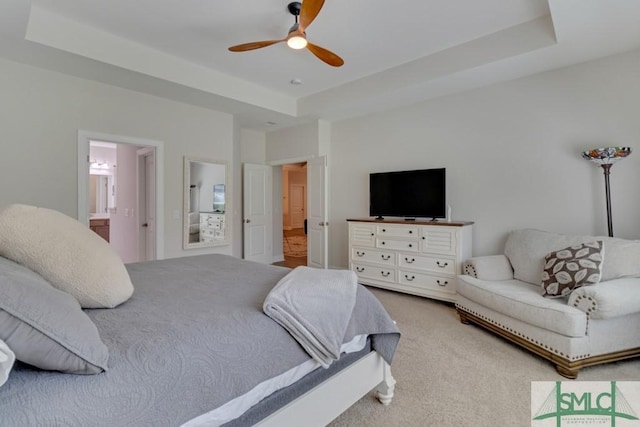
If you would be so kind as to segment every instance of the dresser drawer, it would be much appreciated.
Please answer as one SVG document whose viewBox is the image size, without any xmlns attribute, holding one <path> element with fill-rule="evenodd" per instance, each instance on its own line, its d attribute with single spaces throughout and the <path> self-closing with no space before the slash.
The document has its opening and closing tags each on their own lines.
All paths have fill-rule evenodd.
<svg viewBox="0 0 640 427">
<path fill-rule="evenodd" d="M 396 282 L 396 270 L 382 267 L 365 265 L 353 263 L 352 268 L 359 278 L 369 279 L 387 282 L 391 283 Z"/>
<path fill-rule="evenodd" d="M 376 238 L 376 247 L 379 248 L 393 250 L 397 250 L 413 252 L 418 252 L 419 248 L 419 242 L 416 240 L 399 240 L 380 238 Z"/>
<path fill-rule="evenodd" d="M 224 237 L 224 231 L 220 229 L 205 228 L 205 229 L 201 228 L 200 231 L 200 237 L 203 238 L 208 238 L 219 239 Z"/>
<path fill-rule="evenodd" d="M 203 224 L 211 224 L 218 223 L 223 224 L 224 222 L 225 216 L 220 214 L 205 213 L 201 213 L 200 216 L 200 223 Z"/>
<path fill-rule="evenodd" d="M 356 247 L 352 249 L 351 257 L 353 261 L 358 262 L 367 262 L 379 264 L 390 265 L 395 265 L 396 259 L 396 254 L 393 252 L 382 251 L 373 249 Z"/>
<path fill-rule="evenodd" d="M 425 270 L 446 274 L 456 274 L 456 269 L 455 260 L 451 258 L 435 256 L 422 255 L 418 255 L 410 253 L 400 253 L 398 265 L 401 267 Z"/>
<path fill-rule="evenodd" d="M 417 238 L 419 235 L 419 226 L 389 225 L 378 225 L 376 230 L 378 238 L 393 237 L 410 237 Z"/>
<path fill-rule="evenodd" d="M 219 230 L 224 228 L 224 224 L 222 223 L 216 222 L 213 222 L 209 223 L 201 223 L 200 228 L 202 229 L 215 230 Z"/>
<path fill-rule="evenodd" d="M 399 275 L 399 283 L 404 285 L 421 288 L 421 289 L 430 290 L 455 294 L 455 277 L 444 277 L 400 270 Z"/>
</svg>

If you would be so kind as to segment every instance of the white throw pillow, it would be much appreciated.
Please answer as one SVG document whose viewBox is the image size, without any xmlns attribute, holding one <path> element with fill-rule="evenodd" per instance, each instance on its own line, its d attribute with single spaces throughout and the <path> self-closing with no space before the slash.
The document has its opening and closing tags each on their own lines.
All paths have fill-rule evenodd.
<svg viewBox="0 0 640 427">
<path fill-rule="evenodd" d="M 74 296 L 83 308 L 112 308 L 129 299 L 133 292 L 133 286 L 124 264 L 109 244 L 86 226 L 74 219 L 54 210 L 16 204 L 7 207 L 0 212 L 0 255 L 19 263 L 37 273 L 55 287 Z"/>
</svg>

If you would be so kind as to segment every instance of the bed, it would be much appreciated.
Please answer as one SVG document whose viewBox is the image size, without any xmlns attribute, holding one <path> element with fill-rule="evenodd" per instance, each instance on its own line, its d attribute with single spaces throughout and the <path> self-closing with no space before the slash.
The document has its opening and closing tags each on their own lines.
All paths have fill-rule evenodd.
<svg viewBox="0 0 640 427">
<path fill-rule="evenodd" d="M 41 370 L 17 361 L 6 382 L 0 389 L 0 411 L 3 425 L 124 425 L 185 426 L 208 425 L 325 425 L 361 397 L 377 387 L 379 399 L 387 405 L 391 400 L 395 383 L 389 368 L 400 334 L 379 301 L 363 286 L 357 285 L 356 300 L 341 350 L 346 352 L 326 369 L 320 366 L 285 329 L 264 313 L 263 302 L 277 283 L 290 273 L 289 269 L 246 261 L 224 255 L 204 255 L 132 264 L 125 266 L 135 291 L 128 300 L 114 308 L 83 310 L 95 325 L 102 341 L 108 349 L 107 371 L 94 375 L 80 375 Z"/>
</svg>

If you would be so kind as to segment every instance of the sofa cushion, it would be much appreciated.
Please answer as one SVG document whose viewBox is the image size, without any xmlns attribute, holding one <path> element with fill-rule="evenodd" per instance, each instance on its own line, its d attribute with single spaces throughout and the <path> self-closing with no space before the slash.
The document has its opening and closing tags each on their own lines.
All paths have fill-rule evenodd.
<svg viewBox="0 0 640 427">
<path fill-rule="evenodd" d="M 545 266 L 542 275 L 542 280 L 543 296 L 548 297 L 564 297 L 574 290 L 585 285 L 599 283 L 601 276 L 601 269 L 603 258 L 603 245 L 602 241 L 595 241 L 572 246 L 556 251 L 549 253 L 545 258 Z"/>
<path fill-rule="evenodd" d="M 605 251 L 605 257 L 602 268 L 602 276 L 601 281 L 608 281 L 614 279 L 625 277 L 640 277 L 640 241 L 606 237 L 599 237 L 598 240 L 603 240 Z"/>
<path fill-rule="evenodd" d="M 508 257 L 514 271 L 514 278 L 533 284 L 539 285 L 542 280 L 542 273 L 544 266 L 544 257 L 549 253 L 566 247 L 597 240 L 603 241 L 606 255 L 602 267 L 602 275 L 601 282 L 621 277 L 640 277 L 640 241 L 636 241 L 600 236 L 572 236 L 531 229 L 523 229 L 510 232 L 506 242 L 504 254 Z"/>
<path fill-rule="evenodd" d="M 585 337 L 587 329 L 587 315 L 582 311 L 566 304 L 564 300 L 543 298 L 540 294 L 540 284 L 534 285 L 519 280 L 485 281 L 466 276 L 459 276 L 457 290 L 459 294 L 479 304 L 508 316 L 539 327 L 568 337 Z"/>
</svg>

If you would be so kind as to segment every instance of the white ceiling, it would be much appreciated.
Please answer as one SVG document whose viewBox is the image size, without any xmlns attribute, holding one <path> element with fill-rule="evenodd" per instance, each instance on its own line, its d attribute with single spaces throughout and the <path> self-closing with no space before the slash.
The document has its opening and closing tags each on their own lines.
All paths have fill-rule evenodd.
<svg viewBox="0 0 640 427">
<path fill-rule="evenodd" d="M 287 11 L 288 0 L 107 0 L 1 0 L 0 5 L 0 55 L 26 63 L 236 114 L 241 126 L 261 130 L 274 129 L 320 118 L 335 120 L 406 105 L 450 93 L 466 90 L 640 47 L 640 0 L 400 0 L 383 2 L 378 0 L 328 0 L 307 32 L 309 40 L 338 54 L 346 61 L 344 66 L 336 69 L 321 62 L 308 51 L 294 51 L 282 43 L 250 52 L 230 53 L 227 47 L 244 42 L 284 38 L 295 19 Z M 300 79 L 303 84 L 291 85 L 291 79 Z M 278 123 L 272 127 L 264 125 L 268 121 Z"/>
</svg>

